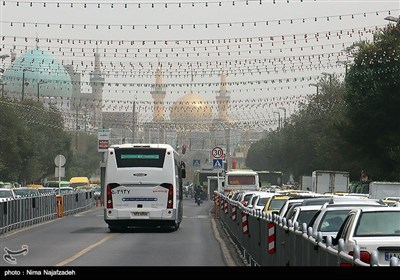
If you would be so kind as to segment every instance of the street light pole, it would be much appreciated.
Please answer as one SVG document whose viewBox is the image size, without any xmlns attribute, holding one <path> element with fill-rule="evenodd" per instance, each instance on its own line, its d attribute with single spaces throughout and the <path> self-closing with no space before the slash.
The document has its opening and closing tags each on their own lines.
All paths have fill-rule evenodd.
<svg viewBox="0 0 400 280">
<path fill-rule="evenodd" d="M 277 108 L 280 109 L 284 111 L 283 126 L 284 127 L 285 127 L 286 121 L 286 108 L 282 107 Z"/>
<path fill-rule="evenodd" d="M 39 80 L 37 83 L 37 100 L 39 103 L 40 99 L 40 85 L 46 83 L 47 83 L 47 82 L 43 80 Z"/>
<path fill-rule="evenodd" d="M 272 113 L 277 114 L 278 114 L 278 128 L 280 131 L 281 125 L 281 121 L 280 112 L 279 111 L 275 111 Z"/>
<path fill-rule="evenodd" d="M 22 89 L 21 96 L 21 100 L 24 100 L 25 88 L 25 73 L 26 71 L 30 71 L 33 72 L 33 71 L 27 68 L 25 68 L 21 71 L 23 72 L 22 79 Z"/>
<path fill-rule="evenodd" d="M 22 78 L 22 91 L 21 96 L 22 96 L 21 100 L 23 101 L 24 99 L 24 95 L 25 79 L 25 73 L 26 69 L 25 68 L 21 71 L 23 71 Z"/>
<path fill-rule="evenodd" d="M 1 90 L 2 94 L 2 99 L 4 96 L 4 86 L 7 84 L 5 82 L 1 82 L 0 84 L 2 88 L 2 92 Z"/>
</svg>

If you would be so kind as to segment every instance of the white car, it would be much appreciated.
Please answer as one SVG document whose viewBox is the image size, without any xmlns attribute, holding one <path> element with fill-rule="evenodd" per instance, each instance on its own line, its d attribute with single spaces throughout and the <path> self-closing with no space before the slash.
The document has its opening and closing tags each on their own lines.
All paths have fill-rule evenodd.
<svg viewBox="0 0 400 280">
<path fill-rule="evenodd" d="M 6 188 L 1 188 L 0 191 L 0 202 L 10 201 L 11 200 L 15 199 L 15 195 L 12 189 Z"/>
<path fill-rule="evenodd" d="M 320 205 L 312 205 L 310 206 L 296 206 L 293 211 L 293 212 L 288 218 L 288 220 L 291 220 L 293 224 L 297 221 L 300 227 L 304 222 L 308 225 L 311 220 L 313 217 L 322 206 Z"/>
<path fill-rule="evenodd" d="M 375 207 L 379 206 L 384 207 L 388 207 L 385 205 L 381 205 L 374 201 L 366 200 L 365 203 L 355 203 L 351 205 L 345 204 L 330 204 L 326 203 L 316 214 L 308 225 L 312 227 L 312 236 L 317 239 L 317 233 L 321 232 L 324 239 L 328 236 L 331 236 L 332 238 L 336 237 L 337 233 L 348 214 L 352 209 L 364 207 Z"/>
<path fill-rule="evenodd" d="M 262 193 L 262 191 L 245 191 L 245 192 L 242 197 L 240 203 L 244 206 L 250 208 L 252 208 L 253 207 L 251 203 L 252 202 L 252 198 L 260 193 Z"/>
<path fill-rule="evenodd" d="M 275 193 L 267 192 L 259 192 L 255 195 L 254 195 L 251 201 L 251 204 L 247 207 L 254 209 L 258 212 L 261 212 L 263 209 L 265 205 L 269 200 L 271 197 L 275 195 Z"/>
<path fill-rule="evenodd" d="M 360 208 L 351 210 L 339 230 L 337 235 L 332 241 L 333 246 L 337 246 L 340 238 L 344 240 L 344 252 L 352 255 L 355 245 L 360 246 L 360 260 L 366 263 L 370 263 L 372 250 L 378 252 L 378 266 L 389 266 L 391 257 L 395 257 L 400 258 L 400 208 L 396 207 L 368 207 L 366 208 Z"/>
</svg>

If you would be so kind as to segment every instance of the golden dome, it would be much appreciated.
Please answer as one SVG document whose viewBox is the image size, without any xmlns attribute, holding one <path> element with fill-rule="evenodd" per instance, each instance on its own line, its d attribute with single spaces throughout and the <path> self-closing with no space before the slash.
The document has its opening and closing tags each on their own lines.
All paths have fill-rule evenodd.
<svg viewBox="0 0 400 280">
<path fill-rule="evenodd" d="M 202 97 L 192 91 L 180 98 L 174 102 L 170 109 L 170 119 L 173 121 L 188 121 L 200 120 L 198 119 L 204 120 L 208 119 L 209 120 L 213 118 L 212 109 L 208 104 L 208 102 L 204 101 Z"/>
</svg>

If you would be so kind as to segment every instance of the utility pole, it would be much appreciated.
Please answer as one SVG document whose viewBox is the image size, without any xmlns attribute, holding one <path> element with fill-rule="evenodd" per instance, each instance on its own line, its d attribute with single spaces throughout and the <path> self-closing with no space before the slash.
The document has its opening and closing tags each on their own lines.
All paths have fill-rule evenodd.
<svg viewBox="0 0 400 280">
<path fill-rule="evenodd" d="M 286 121 L 286 108 L 282 107 L 277 108 L 280 109 L 284 111 L 283 126 L 284 127 L 285 127 Z"/>
<path fill-rule="evenodd" d="M 21 71 L 23 72 L 22 77 L 22 85 L 21 100 L 24 100 L 25 90 L 25 72 L 27 71 L 34 72 L 31 69 L 25 68 Z"/>
<path fill-rule="evenodd" d="M 320 74 L 327 76 L 329 76 L 329 86 L 332 86 L 332 78 L 334 75 L 335 74 L 324 72 L 323 72 Z"/>
<path fill-rule="evenodd" d="M 135 109 L 136 103 L 135 105 L 136 100 L 136 96 L 133 102 L 133 107 L 132 114 L 133 112 L 133 117 L 132 122 L 133 120 L 132 129 L 132 143 L 135 143 L 135 135 L 136 137 L 135 133 L 136 135 L 135 128 L 136 124 L 135 123 L 136 119 L 135 121 Z"/>
</svg>

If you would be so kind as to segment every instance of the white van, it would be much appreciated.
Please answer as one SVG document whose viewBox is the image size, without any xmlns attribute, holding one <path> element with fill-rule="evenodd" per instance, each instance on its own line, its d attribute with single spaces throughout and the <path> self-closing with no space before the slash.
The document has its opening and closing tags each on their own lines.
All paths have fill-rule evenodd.
<svg viewBox="0 0 400 280">
<path fill-rule="evenodd" d="M 183 184 L 182 179 L 186 177 L 185 164 L 179 160 L 179 155 L 169 144 L 123 144 L 119 145 L 112 145 L 108 149 L 106 160 L 104 202 L 105 200 L 104 219 L 111 231 L 118 231 L 128 226 L 153 227 L 171 227 L 174 231 L 178 229 L 183 217 Z"/>
</svg>

